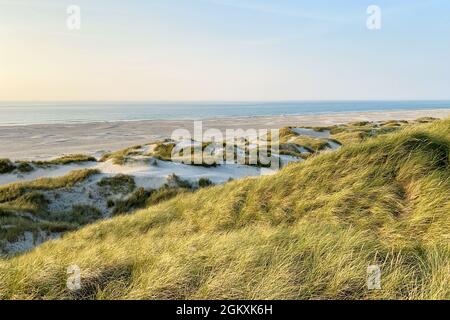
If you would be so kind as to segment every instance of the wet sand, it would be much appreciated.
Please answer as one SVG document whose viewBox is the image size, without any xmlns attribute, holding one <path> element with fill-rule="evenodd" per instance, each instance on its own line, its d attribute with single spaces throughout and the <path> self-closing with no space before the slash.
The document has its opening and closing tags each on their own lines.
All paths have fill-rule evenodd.
<svg viewBox="0 0 450 320">
<path fill-rule="evenodd" d="M 184 128 L 193 132 L 193 120 L 147 120 L 143 121 L 106 122 L 96 123 L 38 125 L 18 126 L 0 126 L 0 158 L 9 158 L 13 160 L 22 160 L 45 159 L 56 157 L 66 154 L 80 153 L 98 156 L 105 152 L 127 147 L 133 145 L 146 143 L 163 138 L 170 137 L 173 131 L 180 128 Z M 203 129 L 216 128 L 223 131 L 227 129 L 243 129 L 280 128 L 286 126 L 323 126 L 358 121 L 412 120 L 421 117 L 429 116 L 439 118 L 445 118 L 450 117 L 450 109 L 436 109 L 434 110 L 419 110 L 341 113 L 310 115 L 286 116 L 270 116 L 235 118 L 220 118 L 203 120 Z"/>
</svg>

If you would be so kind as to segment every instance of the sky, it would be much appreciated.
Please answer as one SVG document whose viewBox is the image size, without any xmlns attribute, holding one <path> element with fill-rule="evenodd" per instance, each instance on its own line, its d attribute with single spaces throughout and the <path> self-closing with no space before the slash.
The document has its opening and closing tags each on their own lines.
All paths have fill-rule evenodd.
<svg viewBox="0 0 450 320">
<path fill-rule="evenodd" d="M 450 0 L 348 0 L 344 1 L 302 0 L 28 0 L 0 0 L 0 101 L 94 101 L 257 101 L 310 100 L 450 100 Z M 381 30 L 371 30 L 366 27 L 368 5 L 377 5 L 381 10 Z M 81 10 L 80 30 L 68 30 L 67 25 L 69 5 L 77 5 Z"/>
</svg>

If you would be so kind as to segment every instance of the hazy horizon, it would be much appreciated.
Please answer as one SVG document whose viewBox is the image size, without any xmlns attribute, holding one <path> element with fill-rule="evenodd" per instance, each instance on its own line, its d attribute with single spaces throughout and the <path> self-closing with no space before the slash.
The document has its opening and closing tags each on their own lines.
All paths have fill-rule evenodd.
<svg viewBox="0 0 450 320">
<path fill-rule="evenodd" d="M 367 1 L 354 0 L 339 4 L 327 1 L 261 0 L 195 0 L 111 1 L 0 0 L 0 47 L 0 101 L 5 102 L 208 102 L 359 101 L 450 101 L 450 43 L 447 38 L 450 33 L 450 2 L 443 0 L 418 1 L 392 0 Z M 369 30 L 366 25 L 368 6 L 374 4 L 381 8 L 381 30 Z M 74 4 L 81 9 L 81 30 L 67 29 L 67 7 Z"/>
<path fill-rule="evenodd" d="M 9 103 L 31 103 L 29 104 L 38 103 L 60 104 L 83 103 L 90 103 L 94 104 L 101 103 L 122 104 L 120 103 L 143 104 L 147 103 L 152 104 L 162 103 L 160 104 L 192 104 L 196 103 L 205 104 L 252 104 L 256 103 L 260 104 L 283 103 L 324 103 L 331 102 L 329 103 L 362 102 L 450 102 L 450 99 L 307 99 L 285 100 L 278 99 L 280 100 L 0 100 L 0 104 Z"/>
</svg>

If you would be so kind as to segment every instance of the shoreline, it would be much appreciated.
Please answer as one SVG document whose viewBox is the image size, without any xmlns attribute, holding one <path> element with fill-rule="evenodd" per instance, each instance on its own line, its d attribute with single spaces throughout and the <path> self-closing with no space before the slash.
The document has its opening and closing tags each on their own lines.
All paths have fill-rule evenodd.
<svg viewBox="0 0 450 320">
<path fill-rule="evenodd" d="M 428 112 L 438 113 L 442 111 L 445 113 L 450 110 L 450 107 L 441 107 L 443 108 L 407 109 L 387 109 L 375 110 L 353 111 L 333 111 L 311 112 L 288 114 L 278 114 L 256 115 L 240 116 L 240 115 L 207 117 L 203 118 L 180 118 L 140 119 L 109 120 L 82 121 L 84 120 L 76 121 L 43 123 L 26 123 L 22 124 L 18 123 L 8 123 L 4 124 L 0 123 L 0 128 L 9 127 L 47 126 L 55 126 L 59 125 L 63 126 L 68 125 L 74 125 L 101 124 L 110 123 L 110 124 L 126 122 L 154 122 L 177 121 L 188 121 L 190 122 L 197 121 L 231 120 L 236 119 L 241 120 L 245 119 L 266 118 L 289 117 L 305 117 L 327 115 L 342 115 L 383 113 L 387 112 L 389 113 Z"/>
<path fill-rule="evenodd" d="M 12 160 L 34 160 L 54 158 L 66 154 L 80 153 L 97 156 L 105 152 L 112 151 L 138 144 L 148 143 L 155 140 L 169 137 L 174 130 L 182 128 L 192 131 L 194 121 L 202 121 L 204 130 L 211 128 L 216 128 L 220 130 L 241 128 L 268 129 L 279 128 L 292 125 L 305 126 L 325 126 L 358 121 L 413 120 L 422 117 L 430 117 L 443 118 L 450 117 L 450 108 L 446 109 L 436 109 L 348 112 L 321 113 L 297 115 L 222 117 L 201 119 L 143 120 L 129 120 L 81 123 L 20 125 L 0 126 L 0 141 L 1 145 L 0 158 L 8 158 Z"/>
</svg>

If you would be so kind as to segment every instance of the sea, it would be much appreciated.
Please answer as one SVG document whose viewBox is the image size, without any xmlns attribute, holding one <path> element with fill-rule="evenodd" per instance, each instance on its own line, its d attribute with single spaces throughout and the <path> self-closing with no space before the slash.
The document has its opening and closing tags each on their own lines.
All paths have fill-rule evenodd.
<svg viewBox="0 0 450 320">
<path fill-rule="evenodd" d="M 0 102 L 0 126 L 26 125 L 37 124 L 60 124 L 148 120 L 166 120 L 199 119 L 231 117 L 249 117 L 264 116 L 297 115 L 326 114 L 348 112 L 385 111 L 440 109 L 450 109 L 450 101 L 290 101 L 288 102 Z"/>
</svg>

